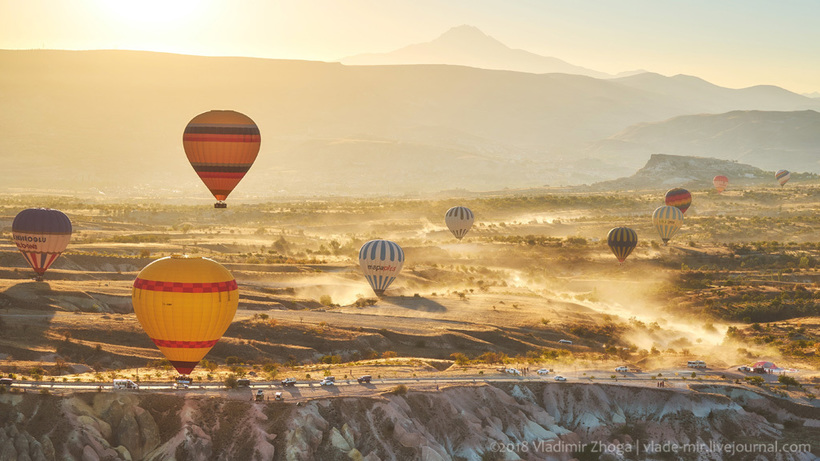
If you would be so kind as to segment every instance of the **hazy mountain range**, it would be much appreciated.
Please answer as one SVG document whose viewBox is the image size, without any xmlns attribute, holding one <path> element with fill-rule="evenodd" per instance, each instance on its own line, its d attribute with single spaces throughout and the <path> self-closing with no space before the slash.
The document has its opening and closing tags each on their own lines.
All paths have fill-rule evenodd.
<svg viewBox="0 0 820 461">
<path fill-rule="evenodd" d="M 820 113 L 813 111 L 774 112 L 754 111 L 734 111 L 728 113 L 679 116 L 662 122 L 637 124 L 609 138 L 593 144 L 587 151 L 588 155 L 604 159 L 632 159 L 632 165 L 638 165 L 639 152 L 645 155 L 660 152 L 672 154 L 706 156 L 739 161 L 757 166 L 770 171 L 785 169 L 800 171 L 820 172 Z"/>
<path fill-rule="evenodd" d="M 711 190 L 713 186 L 713 178 L 718 175 L 727 176 L 731 189 L 756 185 L 777 185 L 773 171 L 767 171 L 737 161 L 695 156 L 684 156 L 661 154 L 652 154 L 646 164 L 630 176 L 592 184 L 588 189 L 595 190 L 667 190 L 676 187 L 683 187 L 695 190 L 702 189 Z M 791 178 L 792 184 L 801 181 L 817 181 L 818 175 L 809 173 L 793 173 Z"/>
<path fill-rule="evenodd" d="M 473 26 L 463 25 L 449 30 L 439 37 L 430 42 L 410 45 L 391 52 L 362 54 L 344 58 L 340 60 L 345 65 L 396 65 L 419 64 L 441 64 L 460 65 L 487 69 L 508 70 L 531 73 L 564 73 L 582 75 L 598 78 L 614 77 L 609 74 L 571 64 L 558 58 L 543 56 L 519 49 L 512 49 Z"/>
<path fill-rule="evenodd" d="M 286 195 L 381 195 L 457 189 L 482 190 L 591 183 L 630 175 L 654 153 L 677 153 L 741 160 L 766 169 L 774 156 L 780 168 L 819 171 L 815 124 L 820 101 L 770 86 L 729 90 L 689 76 L 666 77 L 649 73 L 608 80 L 562 73 L 539 74 L 447 65 L 354 66 L 333 63 L 245 58 L 205 57 L 130 51 L 31 51 L 0 51 L 0 161 L 4 163 L 3 190 L 99 190 L 110 195 L 210 198 L 184 156 L 181 140 L 183 128 L 193 116 L 211 109 L 234 109 L 252 117 L 262 132 L 261 155 L 231 198 L 271 198 Z M 716 120 L 726 120 L 726 130 L 715 132 Z M 766 132 L 763 142 L 752 136 Z"/>
</svg>

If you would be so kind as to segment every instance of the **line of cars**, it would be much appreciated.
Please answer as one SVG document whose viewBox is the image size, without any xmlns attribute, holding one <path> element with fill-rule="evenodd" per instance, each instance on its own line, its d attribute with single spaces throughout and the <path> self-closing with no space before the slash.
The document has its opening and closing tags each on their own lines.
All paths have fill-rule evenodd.
<svg viewBox="0 0 820 461">
<path fill-rule="evenodd" d="M 335 376 L 325 376 L 319 383 L 320 386 L 332 386 L 336 384 Z M 297 383 L 297 379 L 289 377 L 281 381 L 281 385 L 284 387 L 294 387 Z M 367 384 L 371 383 L 372 379 L 372 375 L 363 375 L 356 379 L 359 384 Z"/>
</svg>

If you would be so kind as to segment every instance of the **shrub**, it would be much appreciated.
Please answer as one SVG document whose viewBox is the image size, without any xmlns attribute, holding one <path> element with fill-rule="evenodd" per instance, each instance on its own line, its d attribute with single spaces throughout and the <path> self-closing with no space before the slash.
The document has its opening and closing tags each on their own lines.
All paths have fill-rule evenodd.
<svg viewBox="0 0 820 461">
<path fill-rule="evenodd" d="M 228 389 L 236 389 L 237 385 L 237 376 L 234 374 L 229 374 L 226 378 L 224 382 L 225 387 Z"/>
<path fill-rule="evenodd" d="M 408 390 L 407 386 L 403 384 L 400 384 L 393 388 L 389 393 L 395 395 L 400 395 L 402 396 L 407 394 Z"/>
<path fill-rule="evenodd" d="M 456 364 L 460 366 L 464 366 L 468 364 L 469 362 L 469 358 L 464 354 L 459 352 L 455 352 L 450 355 L 450 358 L 454 360 Z"/>
</svg>

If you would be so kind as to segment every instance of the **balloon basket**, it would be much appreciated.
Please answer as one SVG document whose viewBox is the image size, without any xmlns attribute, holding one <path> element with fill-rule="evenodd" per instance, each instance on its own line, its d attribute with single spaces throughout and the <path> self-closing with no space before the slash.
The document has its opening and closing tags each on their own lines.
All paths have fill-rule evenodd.
<svg viewBox="0 0 820 461">
<path fill-rule="evenodd" d="M 215 202 L 214 207 L 216 209 L 223 209 L 227 208 L 227 203 L 219 201 L 221 202 Z"/>
</svg>

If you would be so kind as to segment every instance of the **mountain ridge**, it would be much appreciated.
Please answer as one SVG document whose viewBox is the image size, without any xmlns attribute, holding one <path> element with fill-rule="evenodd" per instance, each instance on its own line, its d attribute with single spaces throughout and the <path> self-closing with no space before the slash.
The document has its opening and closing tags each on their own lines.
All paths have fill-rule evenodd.
<svg viewBox="0 0 820 461">
<path fill-rule="evenodd" d="M 59 190 L 156 197 L 209 197 L 182 152 L 181 133 L 190 118 L 211 109 L 232 109 L 247 114 L 260 126 L 263 147 L 255 164 L 231 197 L 247 199 L 286 195 L 338 194 L 347 195 L 413 194 L 462 188 L 477 191 L 586 184 L 631 174 L 653 151 L 634 149 L 611 155 L 595 151 L 596 143 L 643 123 L 658 123 L 680 115 L 706 112 L 707 106 L 679 85 L 675 98 L 639 85 L 568 74 L 537 74 L 441 65 L 384 66 L 348 66 L 338 63 L 227 57 L 221 58 L 128 51 L 0 51 L 0 96 L 7 110 L 0 112 L 0 156 L 8 173 L 3 188 L 16 191 Z M 708 102 L 708 109 L 793 109 L 813 100 L 789 93 L 785 99 L 738 98 L 738 90 L 717 88 Z M 374 177 L 390 177 L 377 189 L 371 185 Z M 651 77 L 673 87 L 679 80 Z"/>
<path fill-rule="evenodd" d="M 431 41 L 413 44 L 386 53 L 364 53 L 339 59 L 345 65 L 389 65 L 412 64 L 448 64 L 498 70 L 508 70 L 532 73 L 566 73 L 601 78 L 613 77 L 610 74 L 574 65 L 558 58 L 540 55 L 524 50 L 511 48 L 473 26 L 464 24 L 450 29 Z"/>
</svg>

